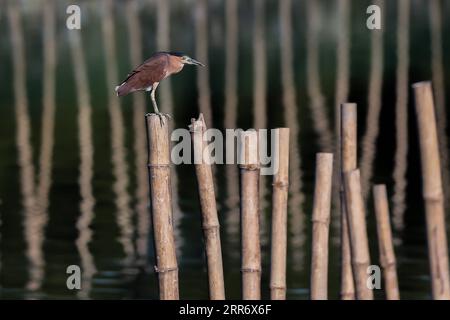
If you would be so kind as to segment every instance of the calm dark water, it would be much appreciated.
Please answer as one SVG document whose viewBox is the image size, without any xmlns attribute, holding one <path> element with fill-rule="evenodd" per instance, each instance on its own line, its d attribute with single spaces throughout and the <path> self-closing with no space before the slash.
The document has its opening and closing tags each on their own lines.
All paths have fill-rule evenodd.
<svg viewBox="0 0 450 320">
<path fill-rule="evenodd" d="M 92 171 L 92 179 L 87 180 L 92 189 L 92 200 L 80 191 L 80 175 L 83 156 L 80 152 L 77 90 L 73 64 L 70 37 L 66 25 L 67 1 L 56 1 L 55 42 L 56 57 L 54 131 L 50 159 L 41 164 L 44 139 L 42 133 L 49 125 L 44 119 L 43 91 L 45 86 L 44 39 L 44 12 L 50 2 L 25 0 L 16 2 L 15 11 L 2 1 L 0 13 L 0 258 L 0 297 L 4 299 L 108 298 L 145 299 L 158 298 L 151 235 L 145 224 L 148 214 L 137 196 L 139 178 L 146 175 L 145 168 L 136 174 L 138 152 L 135 148 L 137 136 L 133 119 L 133 98 L 129 97 L 120 100 L 122 140 L 117 143 L 117 127 L 113 129 L 110 96 L 116 83 L 132 69 L 126 1 L 113 1 L 113 15 L 115 55 L 112 61 L 117 64 L 117 80 L 111 84 L 106 73 L 114 69 L 104 48 L 106 34 L 102 31 L 107 15 L 102 1 L 77 1 L 82 10 L 82 49 L 85 57 L 91 106 L 92 143 L 93 159 L 86 172 Z M 372 182 L 387 184 L 389 195 L 394 193 L 395 124 L 397 91 L 397 67 L 402 59 L 409 59 L 407 111 L 408 139 L 399 143 L 408 145 L 405 208 L 402 227 L 394 229 L 401 298 L 430 299 L 430 289 L 423 203 L 421 199 L 420 164 L 411 82 L 433 79 L 429 1 L 410 1 L 409 46 L 405 56 L 397 59 L 398 1 L 390 1 L 384 9 L 383 21 L 380 131 L 376 142 Z M 290 207 L 288 245 L 288 299 L 306 299 L 309 294 L 312 201 L 315 153 L 325 149 L 320 144 L 320 132 L 315 131 L 313 111 L 314 97 L 309 90 L 316 85 L 308 72 L 309 54 L 317 58 L 319 90 L 324 99 L 325 116 L 333 133 L 333 118 L 339 66 L 337 45 L 340 33 L 338 4 L 333 1 L 316 1 L 320 27 L 315 35 L 308 35 L 312 4 L 308 1 L 292 0 L 291 14 L 293 87 L 296 94 L 295 107 L 297 111 L 298 141 L 301 162 L 303 203 L 301 207 Z M 174 216 L 181 298 L 205 299 L 209 297 L 194 168 L 187 164 L 176 167 Z M 372 1 L 349 1 L 349 89 L 348 100 L 358 103 L 358 138 L 362 141 L 367 129 L 368 100 L 372 60 L 371 32 L 365 27 L 366 9 Z M 229 173 L 236 169 L 218 165 L 216 176 L 227 298 L 240 298 L 240 254 L 238 204 L 232 197 L 239 184 Z M 226 112 L 226 80 L 227 56 L 233 52 L 226 43 L 225 1 L 208 1 L 208 69 L 199 71 L 209 73 L 210 100 L 214 127 L 223 129 Z M 267 68 L 266 104 L 267 128 L 285 126 L 282 76 L 283 50 L 289 50 L 280 23 L 278 1 L 266 0 L 263 36 L 266 42 Z M 234 73 L 237 98 L 237 128 L 253 127 L 253 87 L 255 83 L 253 40 L 254 7 L 252 1 L 239 2 L 236 35 L 237 66 Z M 199 59 L 195 23 L 198 13 L 195 0 L 171 0 L 170 5 L 170 21 L 159 22 L 170 25 L 170 49 L 185 52 Z M 198 95 L 205 91 L 196 84 L 198 74 L 194 68 L 187 68 L 170 80 L 174 127 L 186 128 L 191 118 L 199 115 Z M 157 1 L 137 1 L 136 11 L 142 35 L 139 41 L 144 59 L 158 48 Z M 263 298 L 269 298 L 270 252 L 270 179 L 265 179 L 266 194 L 262 206 Z M 446 102 L 450 100 L 450 43 L 447 36 L 450 30 L 450 1 L 440 1 L 442 24 L 442 66 Z M 329 298 L 339 298 L 339 228 L 332 224 L 330 238 Z M 36 198 L 46 165 L 50 165 L 48 197 L 48 209 L 41 212 L 27 210 L 27 198 Z M 66 268 L 71 264 L 81 265 L 84 278 L 82 291 L 68 290 Z M 369 236 L 372 263 L 379 262 L 372 203 L 370 197 L 367 203 Z M 18 115 L 14 87 L 22 83 L 25 87 L 17 95 L 26 97 L 29 105 Z M 27 127 L 27 120 L 20 122 L 24 113 L 29 121 L 29 139 L 19 140 L 17 129 Z M 13 41 L 14 34 L 24 38 L 23 59 Z M 162 82 L 158 100 L 163 111 L 168 112 L 162 89 L 168 83 Z M 14 63 L 26 62 L 22 80 Z M 17 31 L 10 21 L 16 12 L 21 30 Z M 318 50 L 312 52 L 310 38 L 315 39 Z M 95 203 L 91 211 L 79 204 Z M 152 107 L 146 96 L 147 112 Z M 375 294 L 380 298 L 385 297 L 381 290 Z M 28 193 L 25 187 L 31 185 L 34 190 Z"/>
</svg>

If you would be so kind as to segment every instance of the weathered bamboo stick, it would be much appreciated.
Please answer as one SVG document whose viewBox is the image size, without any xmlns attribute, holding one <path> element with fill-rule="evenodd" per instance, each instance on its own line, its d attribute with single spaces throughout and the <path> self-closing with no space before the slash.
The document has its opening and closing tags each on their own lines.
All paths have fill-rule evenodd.
<svg viewBox="0 0 450 320">
<path fill-rule="evenodd" d="M 170 158 L 169 143 L 168 122 L 161 122 L 159 117 L 154 114 L 147 114 L 146 118 L 148 149 L 148 169 L 150 184 L 151 206 L 154 242 L 156 253 L 157 266 L 155 268 L 159 278 L 159 287 L 160 299 L 165 300 L 175 300 L 179 298 L 178 285 L 178 270 L 173 231 L 171 195 L 170 170 Z"/>
<path fill-rule="evenodd" d="M 274 175 L 273 180 L 272 213 L 271 272 L 270 284 L 271 294 L 271 299 L 276 300 L 284 300 L 286 296 L 286 263 L 287 241 L 287 207 L 289 179 L 289 128 L 276 129 L 276 134 L 280 137 L 276 156 L 278 161 L 278 172 Z"/>
<path fill-rule="evenodd" d="M 352 268 L 351 261 L 350 242 L 348 230 L 347 214 L 343 178 L 344 173 L 356 169 L 357 163 L 357 115 L 356 104 L 352 103 L 346 103 L 341 105 L 341 126 L 340 124 L 341 131 L 339 140 L 340 144 L 340 153 L 341 159 L 340 163 L 341 167 L 340 180 L 341 180 L 340 187 L 341 222 L 341 299 L 346 300 L 353 300 L 355 297 L 355 292 Z"/>
<path fill-rule="evenodd" d="M 423 197 L 425 202 L 428 244 L 432 282 L 433 299 L 450 299 L 450 292 L 448 252 L 445 226 L 444 203 L 443 191 L 441 177 L 441 172 L 434 105 L 432 93 L 431 83 L 427 82 L 420 82 L 413 85 L 415 96 L 416 113 L 417 117 L 421 154 L 423 185 Z"/>
<path fill-rule="evenodd" d="M 239 156 L 241 183 L 241 203 L 240 207 L 241 213 L 241 234 L 242 256 L 242 295 L 244 300 L 256 300 L 260 299 L 261 263 L 261 254 L 259 232 L 260 232 L 259 223 L 259 182 L 260 168 L 258 152 L 258 136 L 257 131 L 247 131 L 242 133 L 239 146 L 241 151 Z"/>
<path fill-rule="evenodd" d="M 383 273 L 384 277 L 386 298 L 389 300 L 399 300 L 399 292 L 397 275 L 395 254 L 393 245 L 389 213 L 388 201 L 386 187 L 385 185 L 375 185 L 373 189 L 374 204 L 377 224 L 378 241 L 381 265 L 383 269 Z"/>
<path fill-rule="evenodd" d="M 316 300 L 326 300 L 328 295 L 327 291 L 328 281 L 328 245 L 331 201 L 331 197 L 333 170 L 333 153 L 318 153 L 316 157 L 316 180 L 314 196 L 313 216 L 312 218 L 313 226 L 311 280 L 311 299 Z"/>
<path fill-rule="evenodd" d="M 221 246 L 220 235 L 220 227 L 217 212 L 212 169 L 210 163 L 210 159 L 203 158 L 203 151 L 206 147 L 206 143 L 203 139 L 203 135 L 206 130 L 206 125 L 202 114 L 201 113 L 198 120 L 192 119 L 190 127 L 194 153 L 198 155 L 201 162 L 195 164 L 201 208 L 202 218 L 202 224 L 205 242 L 208 269 L 209 291 L 210 298 L 213 300 L 225 300 L 225 295 Z"/>
<path fill-rule="evenodd" d="M 348 227 L 351 250 L 353 277 L 354 276 L 357 300 L 369 300 L 373 299 L 373 292 L 367 285 L 367 270 L 370 264 L 370 259 L 364 205 L 360 182 L 360 174 L 359 169 L 344 172 L 344 179 Z"/>
</svg>

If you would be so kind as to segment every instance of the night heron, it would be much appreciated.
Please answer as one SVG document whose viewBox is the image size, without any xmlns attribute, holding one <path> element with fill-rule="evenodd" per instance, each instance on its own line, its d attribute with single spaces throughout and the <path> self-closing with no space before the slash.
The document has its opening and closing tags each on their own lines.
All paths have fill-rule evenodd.
<svg viewBox="0 0 450 320">
<path fill-rule="evenodd" d="M 120 97 L 136 91 L 150 91 L 153 107 L 156 114 L 160 117 L 162 122 L 164 116 L 170 117 L 171 115 L 160 113 L 155 99 L 155 92 L 160 82 L 164 79 L 173 74 L 180 72 L 183 68 L 185 64 L 205 66 L 203 64 L 181 53 L 173 52 L 156 52 L 148 59 L 128 74 L 126 78 L 120 85 L 115 88 L 116 94 Z"/>
</svg>

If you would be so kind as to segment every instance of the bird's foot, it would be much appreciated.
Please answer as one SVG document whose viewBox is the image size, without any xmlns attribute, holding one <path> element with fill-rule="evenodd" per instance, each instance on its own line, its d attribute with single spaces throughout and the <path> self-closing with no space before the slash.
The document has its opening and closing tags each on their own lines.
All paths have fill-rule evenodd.
<svg viewBox="0 0 450 320">
<path fill-rule="evenodd" d="M 169 114 L 158 112 L 154 112 L 156 113 L 147 113 L 146 116 L 148 116 L 152 114 L 153 114 L 157 115 L 160 119 L 161 125 L 162 127 L 165 123 L 165 121 L 166 119 L 171 120 L 172 118 L 173 117 Z"/>
</svg>

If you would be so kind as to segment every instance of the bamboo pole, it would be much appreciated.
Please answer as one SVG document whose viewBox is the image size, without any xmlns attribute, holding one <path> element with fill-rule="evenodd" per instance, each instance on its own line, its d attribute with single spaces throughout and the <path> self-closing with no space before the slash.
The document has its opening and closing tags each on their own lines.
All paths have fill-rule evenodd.
<svg viewBox="0 0 450 320">
<path fill-rule="evenodd" d="M 386 298 L 389 300 L 399 300 L 399 292 L 397 275 L 395 254 L 393 245 L 390 222 L 388 202 L 386 187 L 385 185 L 374 185 L 373 190 L 374 204 L 377 224 L 377 228 L 379 249 L 381 266 L 382 266 L 385 283 L 385 288 Z"/>
<path fill-rule="evenodd" d="M 370 264 L 370 259 L 368 241 L 366 226 L 366 220 L 364 206 L 364 201 L 362 195 L 360 180 L 360 173 L 358 168 L 354 170 L 345 172 L 344 177 L 345 193 L 347 213 L 349 237 L 351 246 L 352 267 L 356 291 L 356 296 L 358 300 L 373 300 L 373 292 L 367 285 L 367 270 Z"/>
<path fill-rule="evenodd" d="M 420 82 L 413 85 L 415 96 L 415 101 L 419 135 L 421 155 L 423 186 L 423 197 L 425 201 L 428 244 L 432 282 L 433 299 L 450 299 L 450 293 L 449 272 L 447 243 L 445 225 L 444 202 L 438 142 L 434 105 L 431 84 L 430 82 Z"/>
<path fill-rule="evenodd" d="M 148 149 L 148 171 L 150 183 L 151 207 L 154 243 L 156 254 L 157 265 L 155 269 L 158 274 L 160 299 L 165 300 L 176 300 L 179 298 L 178 287 L 178 270 L 173 229 L 171 197 L 170 168 L 170 156 L 169 143 L 168 122 L 162 123 L 157 115 L 153 114 L 147 114 L 146 118 Z"/>
<path fill-rule="evenodd" d="M 346 300 L 353 300 L 355 297 L 355 293 L 353 275 L 351 261 L 350 243 L 348 231 L 347 212 L 346 208 L 344 188 L 342 179 L 345 172 L 346 172 L 356 169 L 357 163 L 357 115 L 356 104 L 352 103 L 346 103 L 341 105 L 341 124 L 340 126 L 341 130 L 339 142 L 340 142 L 340 153 L 341 159 L 340 163 L 341 167 L 340 180 L 341 180 L 340 189 L 341 221 L 341 299 Z"/>
<path fill-rule="evenodd" d="M 286 263 L 287 241 L 287 219 L 289 175 L 289 128 L 276 129 L 276 133 L 279 138 L 278 150 L 275 156 L 278 162 L 278 172 L 273 176 L 272 219 L 272 232 L 271 255 L 271 275 L 270 279 L 271 299 L 276 300 L 284 300 L 286 296 Z"/>
<path fill-rule="evenodd" d="M 331 197 L 333 170 L 333 153 L 318 153 L 316 157 L 316 180 L 314 196 L 313 217 L 312 216 L 313 228 L 311 278 L 311 300 L 327 300 L 328 270 L 328 245 L 331 201 Z"/>
<path fill-rule="evenodd" d="M 244 300 L 259 300 L 261 292 L 260 288 L 261 274 L 261 254 L 259 232 L 260 232 L 259 223 L 259 181 L 260 169 L 258 153 L 258 135 L 256 130 L 243 132 L 240 138 L 240 142 L 239 147 L 241 151 L 239 156 L 241 183 L 240 195 L 241 199 L 241 234 L 242 256 L 242 295 Z"/>
<path fill-rule="evenodd" d="M 210 159 L 204 159 L 203 154 L 206 144 L 203 139 L 203 135 L 206 130 L 206 125 L 202 114 L 201 113 L 198 120 L 192 119 L 190 127 L 194 153 L 200 156 L 201 162 L 195 164 L 201 208 L 202 218 L 202 224 L 204 236 L 208 268 L 209 292 L 211 300 L 225 300 L 225 295 L 221 246 L 220 235 L 220 227 L 217 212 L 216 202 L 212 169 L 210 163 Z"/>
</svg>

